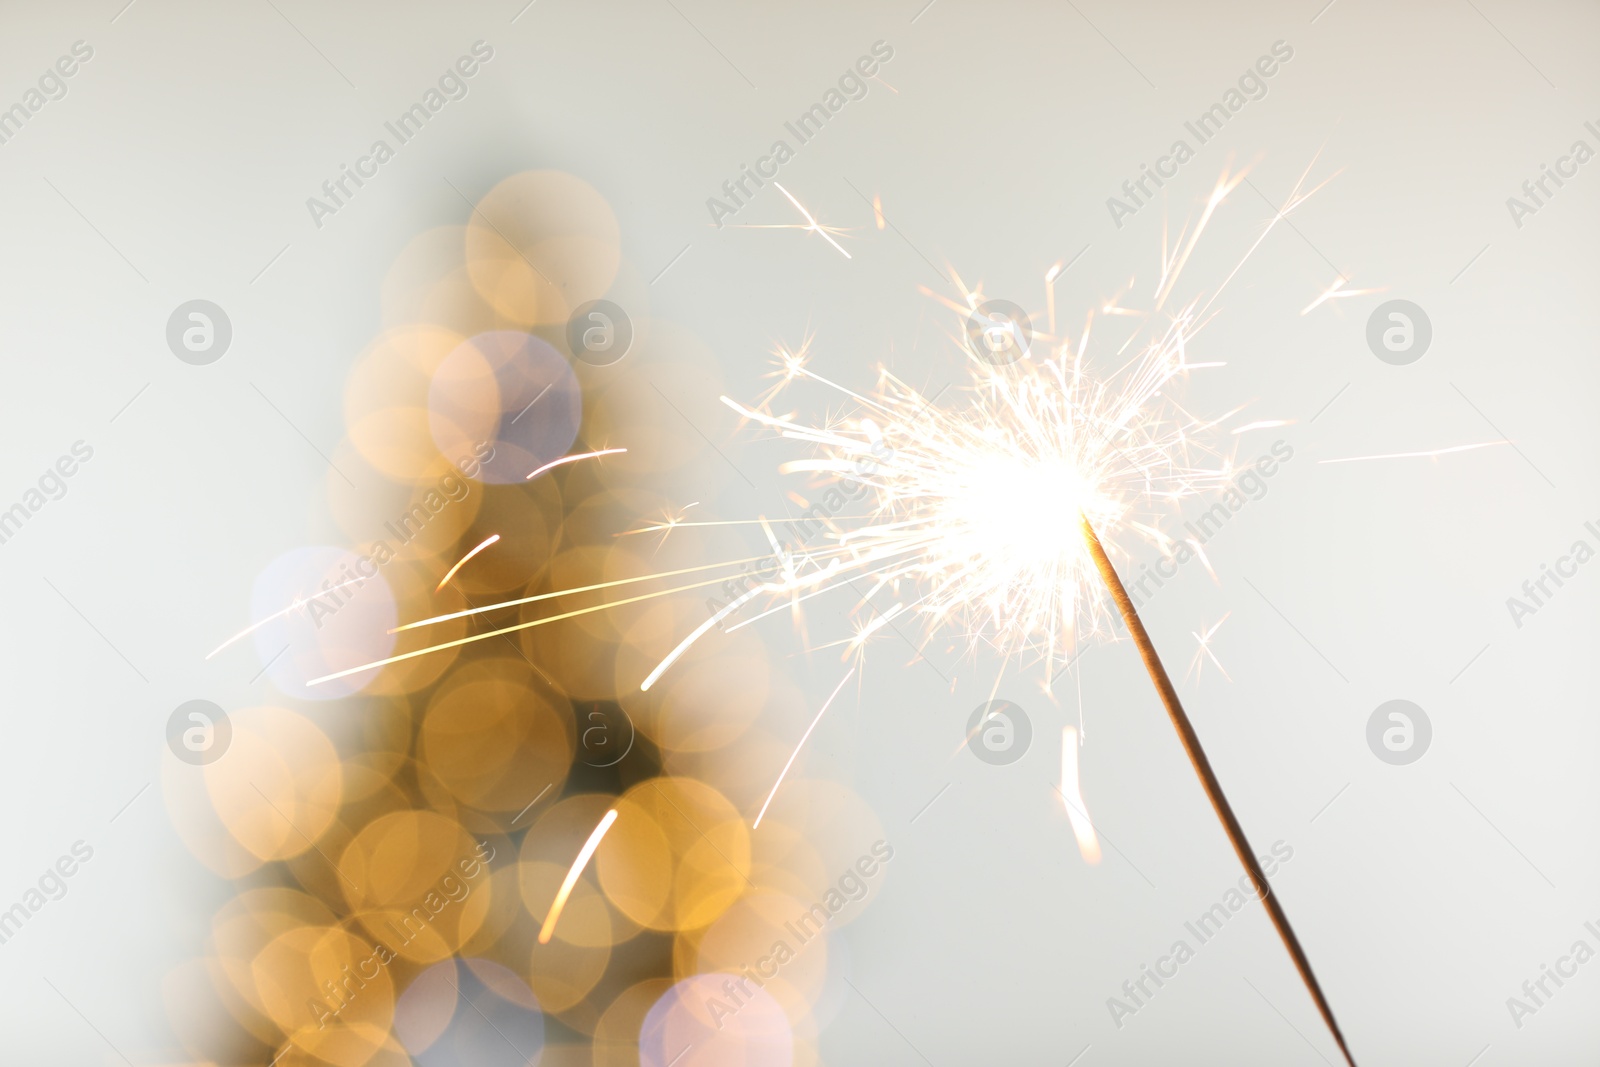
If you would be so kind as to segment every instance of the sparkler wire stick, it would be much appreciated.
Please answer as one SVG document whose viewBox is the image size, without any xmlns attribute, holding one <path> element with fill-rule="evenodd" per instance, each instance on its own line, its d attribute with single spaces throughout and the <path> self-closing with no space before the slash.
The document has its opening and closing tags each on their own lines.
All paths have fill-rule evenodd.
<svg viewBox="0 0 1600 1067">
<path fill-rule="evenodd" d="M 1145 627 L 1088 517 L 1081 517 L 1082 532 L 1096 566 L 1140 654 L 1144 664 L 1201 783 L 1242 865 L 1256 886 L 1257 894 L 1310 994 L 1349 1067 L 1356 1065 L 1305 953 L 1287 917 L 1273 892 L 1225 795 Z"/>
</svg>

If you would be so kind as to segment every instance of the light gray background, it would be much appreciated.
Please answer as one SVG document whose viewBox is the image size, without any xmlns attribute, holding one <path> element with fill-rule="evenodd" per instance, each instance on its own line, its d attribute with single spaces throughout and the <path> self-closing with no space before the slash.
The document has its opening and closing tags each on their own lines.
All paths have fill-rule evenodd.
<svg viewBox="0 0 1600 1067">
<path fill-rule="evenodd" d="M 927 286 L 950 293 L 936 266 L 1036 308 L 1048 265 L 1078 256 L 1057 287 L 1064 319 L 1155 267 L 1162 232 L 1159 208 L 1114 227 L 1104 202 L 1280 38 L 1296 55 L 1169 186 L 1172 217 L 1181 219 L 1229 161 L 1260 161 L 1218 225 L 1210 271 L 1248 244 L 1320 149 L 1316 175 L 1338 179 L 1272 234 L 1232 287 L 1201 355 L 1229 361 L 1188 393 L 1197 408 L 1297 420 L 1240 446 L 1251 457 L 1282 435 L 1296 457 L 1209 547 L 1220 585 L 1192 566 L 1145 613 L 1180 674 L 1198 628 L 1230 613 L 1213 646 L 1229 671 L 1181 688 L 1251 838 L 1295 847 L 1277 885 L 1361 1064 L 1584 1064 L 1600 1052 L 1600 963 L 1589 965 L 1518 1031 L 1504 1002 L 1598 920 L 1593 670 L 1598 564 L 1517 630 L 1504 602 L 1597 519 L 1594 318 L 1598 161 L 1517 229 L 1504 202 L 1598 120 L 1594 4 L 1484 1 L 1203 4 L 1001 3 L 734 5 L 706 0 L 427 4 L 109 2 L 2 8 L 0 103 L 9 105 L 80 38 L 96 55 L 0 154 L 3 413 L 0 502 L 7 506 L 80 437 L 96 456 L 0 553 L 8 701 L 1 794 L 8 812 L 0 900 L 9 904 L 79 837 L 97 849 L 68 892 L 0 950 L 4 1059 L 49 1064 L 154 1063 L 176 1056 L 158 986 L 170 964 L 193 954 L 224 888 L 202 874 L 168 828 L 157 779 L 167 714 L 196 695 L 230 706 L 278 699 L 249 657 L 201 658 L 240 622 L 253 576 L 279 551 L 331 536 L 322 496 L 348 367 L 376 330 L 382 273 L 416 232 L 465 220 L 464 202 L 516 170 L 560 167 L 597 186 L 619 213 L 625 258 L 651 285 L 649 314 L 686 322 L 717 354 L 734 395 L 754 396 L 770 345 L 815 330 L 818 367 L 860 386 L 880 359 L 934 387 L 955 367 Z M 1240 917 L 1119 1031 L 1104 1003 L 1236 880 L 1235 863 L 1128 644 L 1103 645 L 1082 659 L 1085 795 L 1110 848 L 1098 869 L 1079 861 L 1053 790 L 1058 727 L 1074 717 L 1012 671 L 1000 693 L 1034 715 L 1035 748 L 1009 768 L 949 757 L 994 665 L 962 664 L 935 643 L 929 668 L 892 649 L 867 672 L 863 696 L 813 735 L 805 772 L 849 779 L 873 803 L 898 851 L 882 896 L 848 932 L 856 988 L 822 1042 L 830 1064 L 1317 1064 L 1337 1056 L 1262 914 Z M 780 178 L 826 222 L 854 228 L 850 261 L 800 232 L 710 228 L 704 200 L 880 37 L 896 49 L 883 79 L 802 149 Z M 485 71 L 337 217 L 314 229 L 303 202 L 479 37 L 497 49 Z M 163 342 L 168 313 L 195 296 L 217 301 L 233 318 L 233 350 L 210 368 L 180 364 Z M 780 499 L 774 456 L 725 415 L 705 430 L 759 486 L 729 479 L 715 506 L 748 515 Z M 1427 309 L 1435 340 L 1420 363 L 1385 366 L 1363 341 L 1370 309 L 1397 296 Z M 1364 742 L 1372 709 L 1400 696 L 1428 711 L 1435 738 L 1420 763 L 1389 767 Z M 1516 444 L 1430 460 L 1323 466 L 1317 460 L 1504 438 Z M 1339 274 L 1378 293 L 1298 312 Z M 769 188 L 737 220 L 788 223 L 793 214 Z M 880 232 L 853 187 L 881 198 L 893 228 Z M 807 683 L 818 701 L 837 678 L 821 669 Z"/>
</svg>

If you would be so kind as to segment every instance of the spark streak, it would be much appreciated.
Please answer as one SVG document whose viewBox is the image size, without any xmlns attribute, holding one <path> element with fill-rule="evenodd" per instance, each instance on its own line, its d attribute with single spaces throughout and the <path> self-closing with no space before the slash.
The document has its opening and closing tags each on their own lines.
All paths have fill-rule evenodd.
<svg viewBox="0 0 1600 1067">
<path fill-rule="evenodd" d="M 618 817 L 618 810 L 610 809 L 603 817 L 582 848 L 560 887 L 540 930 L 537 939 L 539 944 L 546 944 L 550 941 L 555 926 L 571 892 L 583 870 L 598 847 L 606 833 Z"/>
<path fill-rule="evenodd" d="M 801 737 L 794 750 L 780 773 L 752 825 L 752 830 L 758 828 L 766 812 L 797 756 L 835 698 L 855 672 L 855 668 L 851 668 L 845 675 L 821 707 L 813 720 Z"/>
<path fill-rule="evenodd" d="M 806 220 L 807 226 L 803 228 L 808 232 L 814 232 L 821 236 L 847 259 L 851 259 L 850 254 L 839 245 L 830 234 L 827 227 L 822 226 L 800 202 L 779 183 L 775 181 L 771 183 L 787 198 Z"/>
<path fill-rule="evenodd" d="M 1337 277 L 1329 288 L 1321 293 L 1314 301 L 1301 311 L 1299 315 L 1304 316 L 1325 302 L 1331 300 L 1372 294 L 1381 291 L 1376 289 L 1364 289 L 1350 290 L 1342 288 L 1349 279 L 1342 277 Z"/>
<path fill-rule="evenodd" d="M 531 480 L 543 473 L 556 467 L 586 459 L 627 452 L 626 447 L 600 450 L 565 456 L 541 466 L 526 476 L 525 480 Z"/>
<path fill-rule="evenodd" d="M 692 573 L 723 569 L 742 564 L 764 561 L 770 557 L 762 555 L 690 567 L 558 590 L 439 615 L 396 626 L 388 632 L 395 633 L 501 609 L 572 595 Z M 701 588 L 697 585 L 684 588 Z"/>
<path fill-rule="evenodd" d="M 499 534 L 494 534 L 468 552 L 448 570 L 436 587 L 435 592 L 440 592 L 461 568 L 466 563 L 476 555 L 501 539 Z"/>
<path fill-rule="evenodd" d="M 1498 440 L 1494 441 L 1456 446 L 1433 450 L 1351 457 L 1322 460 L 1318 463 L 1327 464 L 1403 458 L 1427 458 L 1501 445 L 1510 444 L 1510 440 Z"/>
<path fill-rule="evenodd" d="M 1062 747 L 1061 793 L 1070 823 L 1082 857 L 1088 864 L 1095 865 L 1100 862 L 1102 855 L 1097 836 L 1086 810 L 1080 783 L 1078 757 L 1079 742 L 1077 729 L 1071 725 L 1063 728 Z"/>
<path fill-rule="evenodd" d="M 370 578 L 355 578 L 331 586 L 327 589 L 312 596 L 298 599 L 287 607 L 264 617 L 225 641 L 207 655 L 204 659 L 209 660 L 223 650 L 270 622 L 309 604 L 318 597 L 352 585 L 364 584 Z"/>
</svg>

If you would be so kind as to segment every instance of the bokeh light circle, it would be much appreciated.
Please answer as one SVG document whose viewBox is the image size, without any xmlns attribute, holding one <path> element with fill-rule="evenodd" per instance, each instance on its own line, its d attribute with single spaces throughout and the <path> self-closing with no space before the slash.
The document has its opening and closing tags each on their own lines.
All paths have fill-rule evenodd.
<svg viewBox="0 0 1600 1067">
<path fill-rule="evenodd" d="M 310 680 L 386 657 L 395 643 L 390 631 L 398 619 L 395 598 L 376 560 L 364 554 L 328 545 L 297 548 L 275 558 L 258 576 L 252 588 L 250 618 L 261 626 L 253 634 L 255 648 L 268 676 L 280 690 L 300 700 L 334 700 L 360 691 L 374 679 L 376 672 L 366 672 L 310 686 Z"/>
<path fill-rule="evenodd" d="M 455 348 L 435 369 L 428 394 L 429 428 L 436 447 L 452 463 L 483 482 L 521 485 L 534 470 L 566 454 L 576 437 L 582 412 L 581 390 L 570 364 L 553 346 L 539 337 L 514 331 L 493 331 L 476 335 Z"/>
<path fill-rule="evenodd" d="M 723 973 L 692 976 L 673 985 L 648 1012 L 640 1032 L 639 1057 L 640 1067 L 791 1067 L 794 1059 L 794 1034 L 781 1004 L 759 987 L 748 985 L 735 997 L 726 986 L 732 977 Z"/>
<path fill-rule="evenodd" d="M 539 1003 L 527 984 L 508 968 L 489 960 L 448 958 L 419 973 L 401 996 L 395 1007 L 394 1032 L 418 1067 L 523 1067 L 540 1062 L 545 1033 L 544 1016 Z"/>
<path fill-rule="evenodd" d="M 727 799 L 710 786 L 692 779 L 657 777 L 634 786 L 614 803 L 619 816 L 595 853 L 595 866 L 607 898 L 633 921 L 655 930 L 681 930 L 707 926 L 749 887 L 750 835 L 743 818 Z"/>
</svg>

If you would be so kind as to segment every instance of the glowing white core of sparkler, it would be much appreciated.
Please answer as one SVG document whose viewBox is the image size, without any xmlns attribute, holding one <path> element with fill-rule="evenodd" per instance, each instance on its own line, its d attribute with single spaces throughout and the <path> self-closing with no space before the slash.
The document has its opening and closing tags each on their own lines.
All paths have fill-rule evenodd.
<svg viewBox="0 0 1600 1067">
<path fill-rule="evenodd" d="M 1063 538 L 1060 531 L 1073 528 L 1093 492 L 1071 464 L 1059 458 L 1027 463 L 1008 456 L 984 456 L 954 477 L 943 519 L 952 536 L 966 543 L 961 553 L 984 557 L 1014 573 L 1037 564 L 1067 563 L 1078 550 L 1072 538 Z"/>
<path fill-rule="evenodd" d="M 852 392 L 813 373 L 799 356 L 787 355 L 781 372 L 786 380 L 808 379 L 831 387 L 861 405 L 857 417 L 812 426 L 723 399 L 743 416 L 817 449 L 810 458 L 784 463 L 787 472 L 816 474 L 866 486 L 868 516 L 832 533 L 842 553 L 829 562 L 839 573 L 825 585 L 838 589 L 859 577 L 874 580 L 873 589 L 911 585 L 917 593 L 905 601 L 932 628 L 948 623 L 974 641 L 989 640 L 1007 654 L 1029 650 L 1051 660 L 1066 654 L 1081 633 L 1110 628 L 1097 576 L 1077 528 L 1082 515 L 1099 527 L 1165 544 L 1152 516 L 1141 523 L 1141 513 L 1224 483 L 1230 472 L 1227 462 L 1194 463 L 1206 425 L 1165 401 L 1164 389 L 1196 366 L 1183 357 L 1193 318 L 1187 310 L 1152 319 L 1122 346 L 1133 349 L 1117 373 L 1095 380 L 1080 372 L 1082 352 L 1064 343 L 1043 358 L 1036 354 L 1009 366 L 991 367 L 973 352 L 973 383 L 952 401 L 940 405 L 888 374 L 868 397 Z M 765 591 L 781 595 L 795 586 L 776 582 Z M 646 682 L 654 683 L 665 663 Z"/>
</svg>

